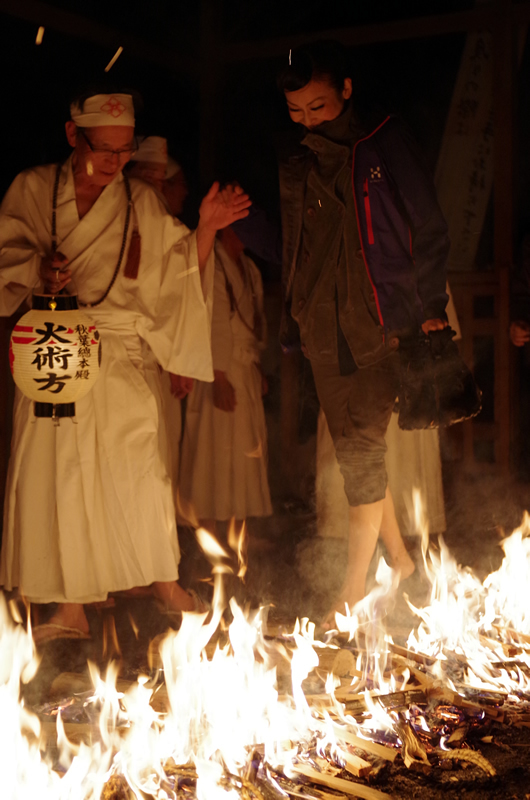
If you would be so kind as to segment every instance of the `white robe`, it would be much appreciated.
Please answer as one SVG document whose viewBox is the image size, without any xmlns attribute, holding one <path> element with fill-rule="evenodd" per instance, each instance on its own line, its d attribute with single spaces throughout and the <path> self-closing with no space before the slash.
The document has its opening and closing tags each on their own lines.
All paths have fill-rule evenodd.
<svg viewBox="0 0 530 800">
<path fill-rule="evenodd" d="M 178 578 L 179 551 L 171 486 L 166 466 L 168 457 L 160 393 L 160 368 L 204 380 L 212 380 L 209 308 L 203 297 L 212 294 L 213 256 L 208 264 L 201 284 L 195 235 L 166 212 L 153 190 L 141 181 L 130 180 L 141 237 L 141 256 L 138 279 L 124 278 L 125 253 L 120 272 L 107 298 L 97 307 L 84 309 L 101 333 L 102 355 L 100 376 L 89 394 L 76 403 L 76 419 L 63 419 L 57 427 L 51 419 L 35 419 L 32 402 L 18 391 L 15 402 L 12 447 L 6 492 L 0 583 L 8 589 L 18 586 L 31 602 L 89 602 L 103 600 L 109 592 Z M 57 249 L 68 257 L 73 278 L 67 289 L 85 303 L 97 301 L 107 288 L 116 266 L 125 223 L 127 200 L 122 174 L 106 187 L 89 212 L 80 220 L 77 213 L 71 159 L 62 168 L 57 207 Z M 9 190 L 0 208 L 0 314 L 9 316 L 38 284 L 40 260 L 51 248 L 52 197 L 56 168 L 51 165 L 21 172 Z"/>
<path fill-rule="evenodd" d="M 253 516 L 266 516 L 272 513 L 267 473 L 267 433 L 261 391 L 261 374 L 259 370 L 260 346 L 252 331 L 253 317 L 252 285 L 257 305 L 263 319 L 263 293 L 260 271 L 249 258 L 242 256 L 248 279 L 244 281 L 238 268 L 218 241 L 215 246 L 216 260 L 212 325 L 212 352 L 214 369 L 224 371 L 235 390 L 236 406 L 233 412 L 222 411 L 213 405 L 213 385 L 197 381 L 187 400 L 179 484 L 180 512 L 193 522 L 203 519 L 228 520 L 232 518 L 240 520 Z M 231 309 L 226 277 L 231 284 L 237 306 L 247 324 L 246 326 L 236 310 Z"/>
</svg>

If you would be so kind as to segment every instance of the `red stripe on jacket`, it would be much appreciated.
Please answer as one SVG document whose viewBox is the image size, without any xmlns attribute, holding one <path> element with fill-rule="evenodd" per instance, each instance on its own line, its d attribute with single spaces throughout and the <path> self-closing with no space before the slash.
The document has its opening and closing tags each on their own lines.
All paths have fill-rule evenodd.
<svg viewBox="0 0 530 800">
<path fill-rule="evenodd" d="M 374 294 L 380 324 L 384 329 L 384 323 L 378 296 L 376 288 L 369 269 L 364 248 L 363 239 L 361 233 L 360 221 L 354 182 L 354 175 L 355 155 L 356 149 L 359 143 L 370 138 L 391 118 L 388 115 L 380 124 L 380 125 L 367 136 L 360 139 L 354 145 L 352 157 L 352 191 L 354 200 L 356 216 L 362 253 L 366 271 Z M 368 184 L 366 178 L 364 188 L 365 186 L 365 209 L 368 207 L 367 221 L 369 241 L 370 245 L 374 243 L 371 213 L 367 188 Z M 383 342 L 386 337 L 383 330 Z"/>
</svg>

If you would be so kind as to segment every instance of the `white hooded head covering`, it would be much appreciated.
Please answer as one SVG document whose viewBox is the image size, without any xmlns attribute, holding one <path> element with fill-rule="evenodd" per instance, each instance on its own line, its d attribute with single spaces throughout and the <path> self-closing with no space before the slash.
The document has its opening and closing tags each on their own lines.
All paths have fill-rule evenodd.
<svg viewBox="0 0 530 800">
<path fill-rule="evenodd" d="M 134 127 L 135 123 L 133 99 L 132 95 L 116 93 L 117 94 L 102 94 L 94 95 L 86 99 L 81 109 L 78 100 L 70 105 L 71 120 L 79 127 L 124 126 Z"/>
<path fill-rule="evenodd" d="M 141 162 L 146 162 L 162 164 L 166 165 L 168 161 L 167 148 L 167 139 L 157 136 L 150 136 L 140 140 L 138 149 L 133 155 L 131 160 Z"/>
<path fill-rule="evenodd" d="M 170 156 L 168 156 L 167 163 L 165 178 L 166 180 L 172 178 L 176 174 L 182 170 L 181 166 Z"/>
</svg>

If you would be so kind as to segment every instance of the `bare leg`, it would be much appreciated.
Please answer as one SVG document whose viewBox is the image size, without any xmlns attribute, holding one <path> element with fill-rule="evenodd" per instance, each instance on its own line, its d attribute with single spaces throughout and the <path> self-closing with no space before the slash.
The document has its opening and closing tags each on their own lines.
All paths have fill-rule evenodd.
<svg viewBox="0 0 530 800">
<path fill-rule="evenodd" d="M 383 512 L 380 532 L 381 538 L 387 550 L 391 563 L 392 568 L 400 572 L 400 580 L 404 580 L 412 575 L 415 569 L 415 565 L 406 548 L 397 522 L 393 500 L 388 486 L 383 503 Z"/>
<path fill-rule="evenodd" d="M 84 633 L 89 633 L 89 626 L 87 618 L 85 614 L 83 605 L 75 603 L 60 603 L 52 617 L 48 620 L 46 624 L 58 625 L 64 627 L 76 629 Z"/>
<path fill-rule="evenodd" d="M 344 604 L 347 603 L 350 608 L 362 599 L 366 593 L 366 580 L 371 561 L 376 547 L 383 514 L 383 500 L 372 503 L 349 508 L 349 539 L 348 560 L 345 581 L 339 598 L 330 617 L 330 621 L 334 623 L 334 610 L 344 613 Z"/>
</svg>

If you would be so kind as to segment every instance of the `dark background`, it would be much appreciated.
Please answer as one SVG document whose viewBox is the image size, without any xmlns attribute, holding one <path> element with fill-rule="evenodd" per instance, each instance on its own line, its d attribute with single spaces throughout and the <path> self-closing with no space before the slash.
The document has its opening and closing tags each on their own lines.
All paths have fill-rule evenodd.
<svg viewBox="0 0 530 800">
<path fill-rule="evenodd" d="M 144 98 L 144 110 L 138 119 L 138 132 L 167 136 L 170 152 L 182 162 L 193 190 L 187 210 L 189 216 L 210 178 L 238 178 L 259 202 L 273 209 L 277 205 L 274 135 L 289 124 L 282 97 L 277 94 L 274 76 L 289 52 L 276 57 L 231 62 L 215 78 L 213 108 L 208 134 L 209 165 L 200 169 L 201 120 L 204 76 L 210 80 L 211 29 L 227 53 L 243 42 L 259 45 L 266 38 L 298 36 L 338 28 L 472 9 L 474 3 L 461 0 L 378 2 L 308 0 L 304 2 L 223 0 L 210 23 L 205 11 L 211 4 L 172 2 L 80 2 L 64 0 L 52 6 L 74 14 L 68 34 L 47 26 L 41 46 L 34 45 L 38 25 L 1 12 L 2 8 L 16 4 L 0 2 L 0 54 L 3 114 L 2 137 L 4 159 L 0 159 L 0 194 L 4 192 L 16 173 L 25 167 L 57 160 L 68 155 L 62 123 L 68 118 L 68 100 L 77 86 L 105 78 L 104 68 L 125 36 L 136 37 L 132 46 L 127 46 L 107 77 L 119 85 L 137 88 Z M 413 129 L 432 169 L 435 164 L 466 34 L 455 34 L 350 48 L 353 80 L 368 99 L 377 98 L 388 110 L 400 112 Z M 116 47 L 85 40 L 87 22 L 104 26 L 116 37 Z M 138 42 L 146 43 L 157 51 L 159 61 L 175 59 L 173 68 L 141 54 Z"/>
</svg>

